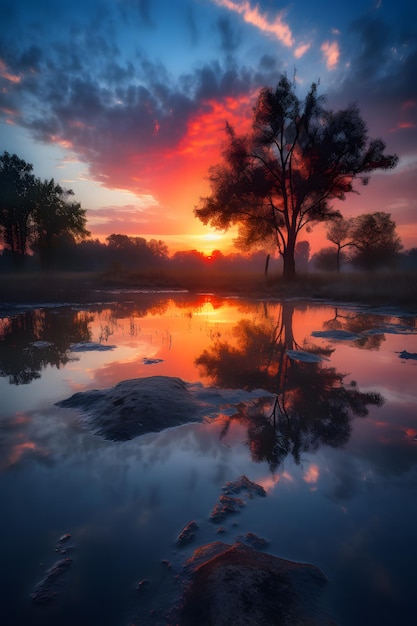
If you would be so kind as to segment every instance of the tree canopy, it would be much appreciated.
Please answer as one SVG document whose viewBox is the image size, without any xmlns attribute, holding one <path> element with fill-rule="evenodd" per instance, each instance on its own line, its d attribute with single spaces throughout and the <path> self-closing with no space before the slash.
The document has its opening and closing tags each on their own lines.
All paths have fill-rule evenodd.
<svg viewBox="0 0 417 626">
<path fill-rule="evenodd" d="M 360 269 L 374 270 L 380 267 L 387 267 L 393 264 L 397 259 L 398 254 L 403 247 L 400 238 L 396 232 L 396 225 L 389 213 L 383 212 L 365 213 L 350 219 L 340 218 L 328 225 L 326 237 L 337 247 L 337 269 L 340 270 L 340 254 L 342 249 L 348 247 L 349 251 L 348 260 Z"/>
<path fill-rule="evenodd" d="M 23 256 L 31 250 L 39 253 L 42 263 L 48 267 L 54 247 L 63 239 L 75 241 L 80 240 L 89 235 L 86 225 L 86 212 L 78 202 L 72 201 L 73 191 L 64 189 L 52 179 L 43 181 L 32 174 L 33 166 L 16 156 L 5 152 L 0 158 L 0 238 L 4 246 L 14 254 Z"/>
<path fill-rule="evenodd" d="M 283 73 L 275 90 L 267 87 L 261 89 L 253 113 L 252 131 L 245 135 L 237 135 L 232 126 L 226 123 L 226 138 L 220 162 L 210 168 L 208 177 L 212 194 L 202 198 L 194 214 L 204 223 L 220 229 L 225 229 L 238 224 L 239 232 L 236 244 L 245 248 L 275 245 L 284 262 L 284 277 L 291 279 L 295 274 L 295 248 L 300 231 L 317 223 L 338 218 L 341 214 L 330 205 L 333 199 L 344 200 L 347 194 L 353 192 L 356 179 L 366 185 L 372 172 L 379 169 L 387 170 L 396 166 L 398 156 L 385 154 L 385 143 L 380 139 L 369 139 L 366 126 L 356 104 L 336 112 L 324 109 L 324 97 L 317 96 L 317 84 L 312 84 L 304 100 L 297 96 L 294 85 Z"/>
</svg>

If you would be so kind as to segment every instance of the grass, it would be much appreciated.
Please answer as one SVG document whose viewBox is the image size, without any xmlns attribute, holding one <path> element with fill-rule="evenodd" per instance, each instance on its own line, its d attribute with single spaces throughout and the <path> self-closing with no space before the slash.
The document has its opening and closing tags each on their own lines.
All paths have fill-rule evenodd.
<svg viewBox="0 0 417 626">
<path fill-rule="evenodd" d="M 95 290 L 108 288 L 185 289 L 191 292 L 211 291 L 217 294 L 282 298 L 294 297 L 299 298 L 316 298 L 384 305 L 404 305 L 417 307 L 417 272 L 399 272 L 343 274 L 323 273 L 314 273 L 297 276 L 294 281 L 287 282 L 277 275 L 266 276 L 257 272 L 218 272 L 214 268 L 201 272 L 190 269 L 183 269 L 175 272 L 171 269 L 159 270 L 127 271 L 120 268 L 103 273 L 71 272 L 28 273 L 0 274 L 0 302 L 11 302 L 84 301 L 91 300 Z"/>
</svg>

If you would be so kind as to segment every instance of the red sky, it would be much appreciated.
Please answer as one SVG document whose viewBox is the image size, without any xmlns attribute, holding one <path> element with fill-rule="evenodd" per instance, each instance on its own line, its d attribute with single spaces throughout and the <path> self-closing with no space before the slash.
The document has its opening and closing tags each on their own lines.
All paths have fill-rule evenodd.
<svg viewBox="0 0 417 626">
<path fill-rule="evenodd" d="M 35 175 L 51 178 L 72 189 L 86 211 L 92 236 L 103 239 L 114 232 L 165 240 L 171 253 L 178 249 L 231 250 L 233 233 L 214 233 L 195 218 L 192 211 L 208 190 L 206 178 L 209 166 L 219 160 L 226 120 L 242 132 L 249 126 L 255 97 L 262 86 L 274 86 L 283 70 L 296 77 L 300 98 L 313 81 L 320 82 L 319 92 L 328 95 L 328 107 L 336 110 L 357 102 L 372 138 L 380 137 L 387 143 L 387 153 L 397 152 L 401 160 L 393 173 L 372 175 L 370 185 L 345 201 L 340 209 L 346 216 L 383 210 L 392 214 L 405 248 L 417 247 L 417 7 L 405 0 L 390 5 L 377 0 L 330 3 L 319 0 L 284 6 L 274 0 L 262 0 L 256 4 L 248 0 L 180 0 L 169 5 L 162 0 L 122 0 L 116 3 L 103 3 L 98 0 L 76 0 L 63 6 L 60 15 L 50 9 L 48 0 L 11 2 L 0 0 L 5 5 L 0 53 L 0 124 L 3 148 L 33 164 Z M 301 236 L 310 241 L 313 252 L 327 243 L 321 235 L 323 228 Z"/>
</svg>

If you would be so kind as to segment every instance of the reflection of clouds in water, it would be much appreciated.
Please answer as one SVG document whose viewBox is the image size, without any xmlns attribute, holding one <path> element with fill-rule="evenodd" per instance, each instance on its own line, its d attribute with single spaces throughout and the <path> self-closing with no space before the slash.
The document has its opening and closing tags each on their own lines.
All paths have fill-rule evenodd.
<svg viewBox="0 0 417 626">
<path fill-rule="evenodd" d="M 39 443 L 34 441 L 28 431 L 31 421 L 30 416 L 19 412 L 15 417 L 0 420 L 0 471 L 4 471 L 23 462 L 28 460 L 47 461 L 49 456 L 49 451 L 47 447 Z"/>
<path fill-rule="evenodd" d="M 304 474 L 303 478 L 306 483 L 310 484 L 314 484 L 318 482 L 320 475 L 320 469 L 318 465 L 314 463 L 312 463 L 304 473 Z"/>
</svg>

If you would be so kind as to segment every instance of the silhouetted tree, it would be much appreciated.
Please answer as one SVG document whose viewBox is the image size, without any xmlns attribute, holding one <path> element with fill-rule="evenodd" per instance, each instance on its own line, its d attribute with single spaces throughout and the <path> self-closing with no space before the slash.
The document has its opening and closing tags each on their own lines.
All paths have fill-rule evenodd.
<svg viewBox="0 0 417 626">
<path fill-rule="evenodd" d="M 402 247 L 402 243 L 396 231 L 396 225 L 389 213 L 381 212 L 377 212 L 370 214 L 363 214 L 353 219 L 350 233 L 352 241 L 352 245 L 356 250 L 351 257 L 352 263 L 358 267 L 370 270 L 374 270 L 379 267 L 389 266 L 396 262 L 398 253 Z"/>
<path fill-rule="evenodd" d="M 164 241 L 152 239 L 148 242 L 142 237 L 136 237 L 123 234 L 113 234 L 106 238 L 108 245 L 108 249 L 112 263 L 121 265 L 130 268 L 137 268 L 145 266 L 155 266 L 168 259 L 168 249 Z"/>
<path fill-rule="evenodd" d="M 79 203 L 70 200 L 75 193 L 71 190 L 65 190 L 52 179 L 42 181 L 37 178 L 34 193 L 34 207 L 32 215 L 33 223 L 33 242 L 32 249 L 39 253 L 43 268 L 49 268 L 54 254 L 59 253 L 60 243 L 64 246 L 84 238 L 90 234 L 86 227 L 86 212 Z"/>
<path fill-rule="evenodd" d="M 343 252 L 338 252 L 335 248 L 331 247 L 327 247 L 319 250 L 312 258 L 312 262 L 314 266 L 317 270 L 326 271 L 326 272 L 333 271 L 331 272 L 339 271 L 340 263 L 346 261 L 346 255 L 343 254 Z"/>
<path fill-rule="evenodd" d="M 31 227 L 31 216 L 33 209 L 33 195 L 35 184 L 35 179 L 32 173 L 33 166 L 21 159 L 16 155 L 5 152 L 0 158 L 0 236 L 5 248 L 10 250 L 12 254 L 25 255 L 27 251 Z"/>
<path fill-rule="evenodd" d="M 368 140 L 367 129 L 357 107 L 353 105 L 335 113 L 323 108 L 323 98 L 317 95 L 317 86 L 313 84 L 302 102 L 295 93 L 295 83 L 291 83 L 284 73 L 275 89 L 261 88 L 254 111 L 252 132 L 245 136 L 238 136 L 230 125 L 226 125 L 226 143 L 220 163 L 211 167 L 209 171 L 211 195 L 200 199 L 200 205 L 195 210 L 195 215 L 204 223 L 220 229 L 226 229 L 235 224 L 239 226 L 238 245 L 248 247 L 275 243 L 284 263 L 284 277 L 291 280 L 295 275 L 295 248 L 300 231 L 316 223 L 330 220 L 341 215 L 329 205 L 332 199 L 344 199 L 347 193 L 354 191 L 354 183 L 357 178 L 364 184 L 368 183 L 370 173 L 375 170 L 393 168 L 397 162 L 397 155 L 385 155 L 385 143 L 381 140 Z"/>
<path fill-rule="evenodd" d="M 342 217 L 338 218 L 327 224 L 326 231 L 327 229 L 326 237 L 329 241 L 335 244 L 337 248 L 336 255 L 336 263 L 337 271 L 340 272 L 341 258 L 342 260 L 341 253 L 342 249 L 348 246 L 352 246 L 353 244 L 351 237 L 353 223 L 353 219 L 346 219 Z"/>
</svg>

